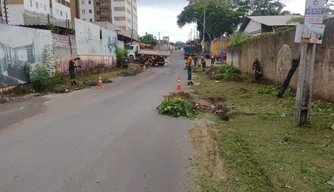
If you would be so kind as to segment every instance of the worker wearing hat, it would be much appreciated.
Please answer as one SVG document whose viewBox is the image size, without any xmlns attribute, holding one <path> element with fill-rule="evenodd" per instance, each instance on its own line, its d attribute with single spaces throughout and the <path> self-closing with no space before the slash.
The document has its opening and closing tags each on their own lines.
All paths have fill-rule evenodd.
<svg viewBox="0 0 334 192">
<path fill-rule="evenodd" d="M 71 84 L 72 86 L 77 84 L 75 80 L 76 76 L 75 75 L 75 68 L 81 67 L 80 68 L 82 67 L 80 66 L 76 66 L 75 63 L 76 60 L 80 60 L 80 58 L 71 58 L 69 64 L 69 71 Z"/>
<path fill-rule="evenodd" d="M 189 55 L 187 62 L 188 60 L 187 65 L 186 69 L 187 68 L 188 81 L 188 85 L 193 85 L 192 78 L 192 64 L 193 58 L 190 56 Z"/>
<path fill-rule="evenodd" d="M 206 62 L 203 56 L 201 58 L 202 71 L 205 71 L 206 66 Z"/>
</svg>

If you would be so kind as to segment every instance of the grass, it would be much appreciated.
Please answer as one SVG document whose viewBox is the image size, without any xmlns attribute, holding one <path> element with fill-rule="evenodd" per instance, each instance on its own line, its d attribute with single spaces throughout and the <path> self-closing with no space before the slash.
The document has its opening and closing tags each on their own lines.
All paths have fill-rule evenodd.
<svg viewBox="0 0 334 192">
<path fill-rule="evenodd" d="M 222 82 L 216 83 L 208 78 L 206 74 L 198 72 L 194 80 L 202 84 L 193 87 L 193 93 L 202 96 L 214 96 L 226 99 L 226 104 L 235 107 L 228 123 L 215 118 L 214 130 L 208 135 L 217 142 L 218 155 L 224 163 L 224 167 L 227 177 L 227 181 L 219 180 L 213 176 L 216 169 L 212 166 L 197 163 L 198 173 L 194 180 L 197 186 L 203 187 L 201 191 L 252 192 L 272 192 L 280 191 L 315 192 L 334 191 L 334 187 L 326 183 L 334 176 L 334 131 L 330 128 L 334 123 L 334 105 L 320 101 L 313 101 L 310 124 L 302 128 L 297 128 L 293 125 L 295 96 L 289 90 L 285 98 L 279 100 L 275 96 L 278 90 L 276 86 L 258 85 L 248 82 Z M 196 136 L 192 142 L 198 142 Z M 214 185 L 215 189 L 209 188 Z"/>
</svg>

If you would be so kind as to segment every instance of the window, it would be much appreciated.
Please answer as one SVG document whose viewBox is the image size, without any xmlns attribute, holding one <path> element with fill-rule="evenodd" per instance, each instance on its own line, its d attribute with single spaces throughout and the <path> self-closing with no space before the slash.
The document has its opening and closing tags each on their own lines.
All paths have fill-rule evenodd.
<svg viewBox="0 0 334 192">
<path fill-rule="evenodd" d="M 96 6 L 100 6 L 100 2 L 96 2 Z"/>
<path fill-rule="evenodd" d="M 83 8 L 82 13 L 83 14 L 87 13 L 86 12 Z"/>
<path fill-rule="evenodd" d="M 68 19 L 68 13 L 66 13 L 66 19 Z"/>
<path fill-rule="evenodd" d="M 62 11 L 60 11 L 60 16 L 63 16 Z"/>
<path fill-rule="evenodd" d="M 47 11 L 47 8 L 45 4 L 44 6 L 44 10 Z"/>
<path fill-rule="evenodd" d="M 30 0 L 30 6 L 33 7 L 33 2 L 34 1 Z"/>
<path fill-rule="evenodd" d="M 83 19 L 83 21 L 86 21 L 86 19 Z"/>
<path fill-rule="evenodd" d="M 85 4 L 85 0 L 81 0 L 81 4 L 84 5 Z"/>
<path fill-rule="evenodd" d="M 91 0 L 89 0 L 88 3 L 91 4 Z"/>
<path fill-rule="evenodd" d="M 97 15 L 100 15 L 101 13 L 101 11 L 97 11 Z"/>
<path fill-rule="evenodd" d="M 92 12 L 91 8 L 89 11 L 90 15 Z"/>
<path fill-rule="evenodd" d="M 38 2 L 35 3 L 36 5 L 37 10 L 39 7 L 39 3 Z"/>
<path fill-rule="evenodd" d="M 43 6 L 41 2 L 40 4 L 40 8 L 43 9 Z"/>
<path fill-rule="evenodd" d="M 90 23 L 91 22 L 94 20 L 90 19 Z"/>
</svg>

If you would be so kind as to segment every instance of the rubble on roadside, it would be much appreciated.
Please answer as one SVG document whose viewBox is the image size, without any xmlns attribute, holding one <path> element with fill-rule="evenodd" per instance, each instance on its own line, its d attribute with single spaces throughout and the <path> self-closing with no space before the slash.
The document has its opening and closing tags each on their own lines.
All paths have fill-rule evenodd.
<svg viewBox="0 0 334 192">
<path fill-rule="evenodd" d="M 194 113 L 196 114 L 199 112 L 211 113 L 215 114 L 221 119 L 225 121 L 229 121 L 229 115 L 231 111 L 231 108 L 227 107 L 224 103 L 224 99 L 216 97 L 195 97 L 185 92 L 179 92 L 175 93 L 172 93 L 164 98 L 180 98 L 187 101 L 192 104 Z"/>
</svg>

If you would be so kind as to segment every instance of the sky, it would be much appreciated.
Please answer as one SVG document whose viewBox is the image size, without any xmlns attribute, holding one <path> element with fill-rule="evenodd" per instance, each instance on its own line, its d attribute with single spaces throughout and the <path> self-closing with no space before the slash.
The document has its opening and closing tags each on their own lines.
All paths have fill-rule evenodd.
<svg viewBox="0 0 334 192">
<path fill-rule="evenodd" d="M 145 35 L 145 32 L 155 35 L 158 39 L 159 31 L 161 40 L 163 36 L 169 36 L 171 42 L 182 41 L 186 41 L 189 37 L 192 29 L 194 32 L 194 25 L 188 25 L 180 29 L 177 25 L 177 15 L 181 13 L 184 7 L 189 4 L 187 0 L 137 0 L 138 5 L 138 21 L 139 35 Z M 289 11 L 302 14 L 304 12 L 304 8 L 305 0 L 281 0 L 280 2 L 284 3 L 286 6 L 285 10 L 289 10 Z"/>
</svg>

